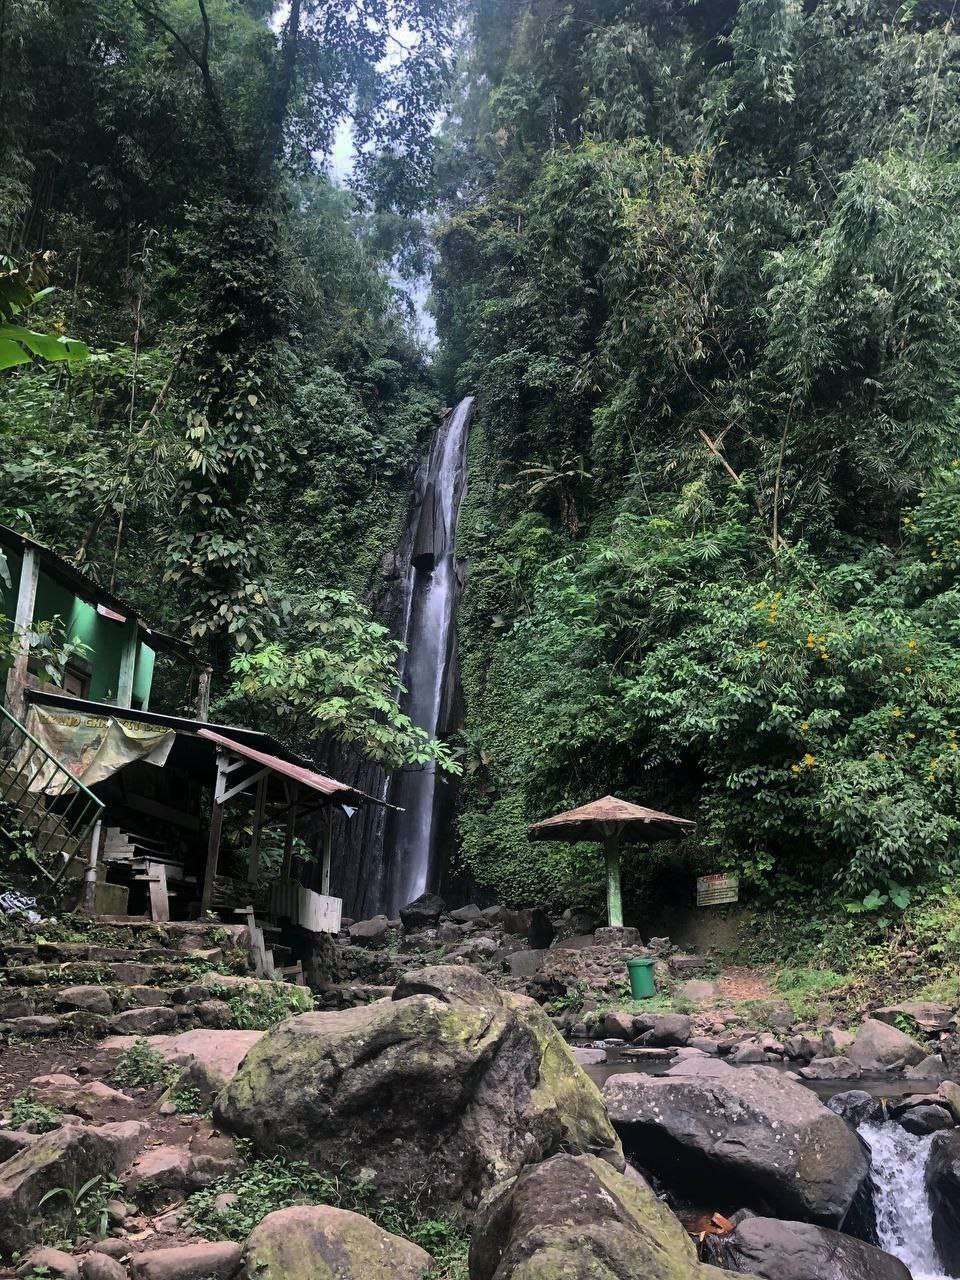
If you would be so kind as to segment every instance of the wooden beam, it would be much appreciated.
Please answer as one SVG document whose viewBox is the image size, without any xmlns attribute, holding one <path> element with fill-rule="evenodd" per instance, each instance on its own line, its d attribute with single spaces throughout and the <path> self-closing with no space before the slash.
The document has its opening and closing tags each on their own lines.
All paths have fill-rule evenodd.
<svg viewBox="0 0 960 1280">
<path fill-rule="evenodd" d="M 283 863 L 281 876 L 282 880 L 289 880 L 291 875 L 293 844 L 297 814 L 297 795 L 298 789 L 295 784 L 285 783 L 288 798 L 290 802 L 286 822 Z"/>
<path fill-rule="evenodd" d="M 6 690 L 6 705 L 11 714 L 19 720 L 23 719 L 26 709 L 25 691 L 27 686 L 30 647 L 39 572 L 39 562 L 35 549 L 26 547 L 23 554 L 14 622 L 14 633 L 17 643 L 17 652 L 7 677 Z"/>
<path fill-rule="evenodd" d="M 136 622 L 126 624 L 131 627 L 131 634 L 126 638 L 122 653 L 118 678 L 116 705 L 128 708 L 132 706 L 135 673 L 137 656 L 139 647 L 139 632 Z"/>
<path fill-rule="evenodd" d="M 217 773 L 208 842 L 208 850 L 201 897 L 201 918 L 208 912 L 212 904 L 219 857 L 222 832 L 223 805 L 215 798 L 221 791 L 223 771 L 226 760 L 224 752 L 218 748 L 217 755 Z"/>
<path fill-rule="evenodd" d="M 332 865 L 332 806 L 328 806 L 325 815 L 323 835 L 323 853 L 321 879 L 321 894 L 329 897 Z"/>
<path fill-rule="evenodd" d="M 263 775 L 258 780 L 253 812 L 253 821 L 248 863 L 248 882 L 254 884 L 259 877 L 260 846 L 264 807 L 266 796 L 267 776 Z"/>
</svg>

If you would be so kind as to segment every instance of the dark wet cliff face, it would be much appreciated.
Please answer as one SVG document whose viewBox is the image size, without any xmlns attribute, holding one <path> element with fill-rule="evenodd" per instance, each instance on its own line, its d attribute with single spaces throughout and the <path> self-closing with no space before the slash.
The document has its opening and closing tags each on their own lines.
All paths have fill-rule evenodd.
<svg viewBox="0 0 960 1280">
<path fill-rule="evenodd" d="M 415 723 L 433 736 L 445 737 L 457 727 L 461 704 L 458 687 L 455 619 L 464 576 L 455 555 L 456 527 L 466 482 L 465 457 L 474 405 L 473 397 L 467 397 L 440 423 L 428 456 L 417 475 L 408 520 L 397 549 L 384 557 L 383 588 L 375 605 L 379 617 L 406 646 L 400 674 L 401 706 Z M 332 773 L 404 810 L 400 813 L 371 805 L 349 820 L 336 818 L 334 869 L 331 891 L 344 899 L 344 914 L 360 918 L 383 910 L 391 915 L 426 889 L 435 873 L 435 856 L 453 812 L 452 784 L 437 776 L 435 766 L 400 771 L 388 779 L 381 768 L 342 752 L 330 762 Z"/>
</svg>

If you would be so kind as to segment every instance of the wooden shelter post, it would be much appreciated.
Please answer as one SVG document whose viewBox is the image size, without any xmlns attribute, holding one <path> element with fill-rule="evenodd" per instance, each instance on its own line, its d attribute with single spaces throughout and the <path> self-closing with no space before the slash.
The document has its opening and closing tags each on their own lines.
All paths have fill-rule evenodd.
<svg viewBox="0 0 960 1280">
<path fill-rule="evenodd" d="M 332 865 L 332 806 L 326 807 L 323 835 L 323 854 L 321 878 L 321 894 L 329 897 Z"/>
<path fill-rule="evenodd" d="M 298 789 L 295 784 L 287 783 L 286 788 L 289 805 L 285 832 L 284 851 L 281 879 L 285 881 L 290 879 L 292 863 L 293 845 L 297 815 Z"/>
<path fill-rule="evenodd" d="M 248 861 L 248 883 L 254 884 L 259 876 L 260 846 L 266 794 L 269 774 L 264 773 L 259 779 L 256 790 L 252 823 L 252 830 Z"/>
<path fill-rule="evenodd" d="M 18 592 L 14 620 L 14 631 L 17 648 L 16 656 L 8 674 L 6 688 L 6 705 L 11 714 L 20 721 L 25 713 L 25 691 L 27 684 L 30 648 L 30 634 L 33 621 L 39 573 L 39 561 L 35 550 L 28 546 L 23 552 Z"/>
<path fill-rule="evenodd" d="M 201 918 L 210 910 L 213 900 L 219 857 L 222 829 L 225 784 L 228 772 L 227 763 L 227 754 L 218 747 L 216 761 L 216 780 L 214 792 L 208 843 L 208 850 L 201 899 Z"/>
</svg>

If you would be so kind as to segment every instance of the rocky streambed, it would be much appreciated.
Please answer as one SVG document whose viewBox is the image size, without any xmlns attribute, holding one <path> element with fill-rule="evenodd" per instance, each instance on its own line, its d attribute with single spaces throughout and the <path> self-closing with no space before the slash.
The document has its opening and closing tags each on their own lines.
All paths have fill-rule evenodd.
<svg viewBox="0 0 960 1280">
<path fill-rule="evenodd" d="M 938 1108 L 948 1119 L 934 1133 L 913 1134 L 864 1090 L 827 1106 L 782 1060 L 737 1063 L 729 1046 L 695 1045 L 688 1026 L 647 1020 L 625 1052 L 665 1053 L 656 1071 L 616 1071 L 598 1089 L 543 1006 L 462 962 L 410 968 L 365 1004 L 291 1016 L 265 1032 L 209 1027 L 153 1036 L 147 1047 L 177 1068 L 164 1090 L 114 1089 L 107 1064 L 131 1044 L 121 1036 L 90 1046 L 42 1041 L 46 1071 L 30 1081 L 33 1099 L 61 1104 L 51 1133 L 36 1133 L 8 1110 L 0 1153 L 0 1252 L 12 1271 L 75 1280 L 467 1280 L 709 1280 L 733 1273 L 776 1280 L 909 1280 L 906 1247 L 895 1230 L 885 1125 L 926 1147 L 921 1168 L 931 1244 L 918 1258 L 934 1257 L 945 1275 L 960 1275 L 960 1150 L 960 1091 L 943 1082 L 925 1099 L 896 1102 L 936 1127 Z M 411 1206 L 426 1228 L 442 1223 L 466 1244 L 459 1259 L 433 1257 L 429 1230 L 407 1231 Z M 77 1211 L 81 1188 L 93 1178 L 115 1197 L 102 1217 Z M 192 1093 L 193 1118 L 176 1114 L 178 1090 Z M 869 1143 L 858 1130 L 870 1124 L 881 1134 Z M 888 1182 L 877 1191 L 878 1163 Z"/>
</svg>

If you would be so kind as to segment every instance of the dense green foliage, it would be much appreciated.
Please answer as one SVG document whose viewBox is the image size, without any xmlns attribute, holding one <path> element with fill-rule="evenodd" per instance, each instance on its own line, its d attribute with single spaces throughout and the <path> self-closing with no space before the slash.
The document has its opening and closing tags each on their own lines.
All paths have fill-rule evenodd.
<svg viewBox="0 0 960 1280">
<path fill-rule="evenodd" d="M 226 699 L 232 657 L 304 636 L 315 615 L 341 599 L 345 636 L 358 618 L 373 626 L 360 602 L 401 517 L 413 466 L 438 412 L 423 352 L 411 336 L 405 305 L 390 280 L 391 257 L 411 238 L 411 201 L 430 173 L 433 117 L 448 80 L 450 53 L 444 0 L 296 0 L 279 15 L 260 0 L 105 0 L 84 4 L 15 0 L 4 6 L 0 44 L 0 232 L 12 257 L 48 271 L 53 290 L 42 299 L 44 333 L 0 335 L 0 363 L 20 365 L 0 375 L 0 518 L 33 531 L 165 626 L 194 640 L 215 669 L 221 714 L 251 715 L 243 690 Z M 381 684 L 348 689 L 349 721 L 369 737 L 381 731 L 396 759 L 415 737 L 419 760 L 426 749 L 401 716 L 383 729 L 364 724 Z M 326 176 L 323 157 L 348 116 L 358 145 L 356 189 L 340 190 Z M 160 695 L 170 708 L 191 705 L 185 672 L 164 672 Z M 298 710 L 273 686 L 276 726 L 291 731 Z M 63 356 L 81 353 L 62 333 L 77 334 L 94 353 L 82 366 L 67 368 Z M 337 733 L 336 708 L 317 720 Z"/>
<path fill-rule="evenodd" d="M 959 46 L 948 6 L 865 0 L 804 6 L 785 0 L 695 6 L 617 0 L 477 0 L 462 111 L 452 131 L 461 175 L 441 240 L 436 292 L 444 368 L 481 395 L 461 544 L 472 563 L 461 629 L 468 707 L 463 855 L 474 873 L 514 899 L 597 897 L 600 861 L 591 849 L 526 845 L 526 822 L 609 791 L 699 818 L 687 855 L 707 870 L 736 866 L 755 884 L 825 889 L 872 901 L 954 865 L 960 824 L 956 765 L 960 707 L 956 617 L 960 363 Z"/>
</svg>

